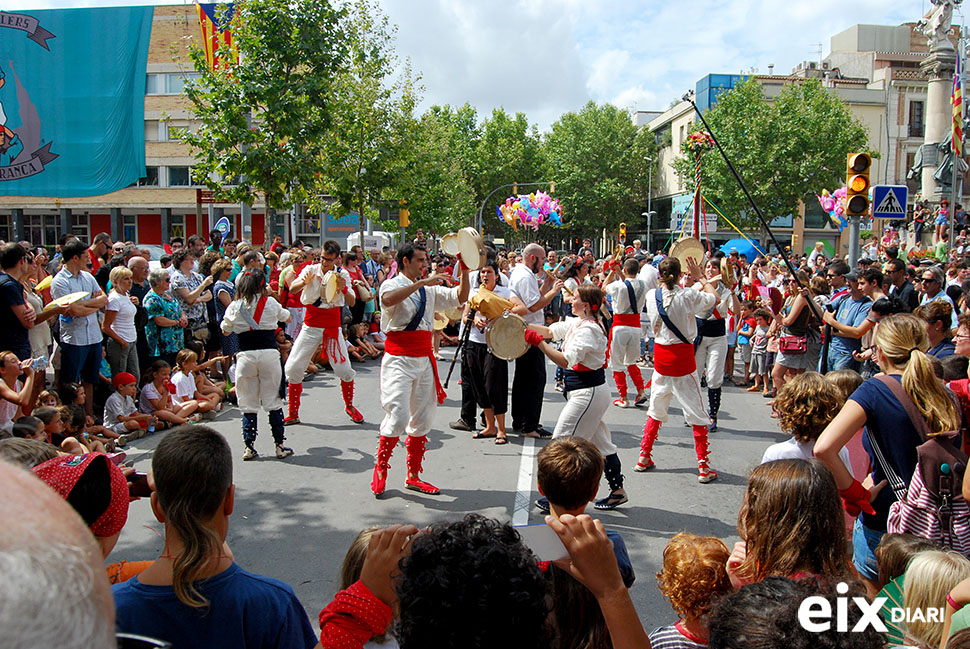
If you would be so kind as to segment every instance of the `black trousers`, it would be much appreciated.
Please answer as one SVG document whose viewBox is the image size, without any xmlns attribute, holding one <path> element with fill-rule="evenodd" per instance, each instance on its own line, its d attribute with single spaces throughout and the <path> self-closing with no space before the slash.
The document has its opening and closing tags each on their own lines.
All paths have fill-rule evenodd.
<svg viewBox="0 0 970 649">
<path fill-rule="evenodd" d="M 488 352 L 487 345 L 481 343 L 469 342 L 466 357 L 471 377 L 471 385 L 475 399 L 479 407 L 493 409 L 494 415 L 502 415 L 506 413 L 508 408 L 508 362 L 495 356 Z"/>
<path fill-rule="evenodd" d="M 512 386 L 511 411 L 513 429 L 527 433 L 537 430 L 540 422 L 546 379 L 545 356 L 538 348 L 530 346 L 526 353 L 515 361 L 515 373 Z"/>
<path fill-rule="evenodd" d="M 467 353 L 467 349 L 463 347 L 461 352 L 462 356 L 459 360 L 461 366 L 460 370 L 461 374 L 461 400 L 460 419 L 471 426 L 475 425 L 477 412 L 476 405 L 476 401 L 472 384 L 473 379 L 471 375 L 470 358 Z"/>
</svg>

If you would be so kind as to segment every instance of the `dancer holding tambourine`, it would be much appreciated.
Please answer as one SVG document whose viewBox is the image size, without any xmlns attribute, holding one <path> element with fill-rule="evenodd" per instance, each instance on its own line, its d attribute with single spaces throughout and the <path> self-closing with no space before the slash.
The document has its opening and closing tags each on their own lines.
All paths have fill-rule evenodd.
<svg viewBox="0 0 970 649">
<path fill-rule="evenodd" d="M 609 429 L 604 421 L 604 416 L 610 404 L 610 391 L 605 378 L 607 343 L 606 325 L 603 310 L 604 292 L 595 286 L 580 285 L 571 296 L 572 318 L 548 326 L 532 325 L 525 331 L 526 342 L 537 347 L 558 366 L 564 368 L 565 392 L 568 402 L 561 412 L 552 438 L 575 435 L 588 440 L 596 446 L 604 456 L 604 472 L 610 488 L 610 495 L 595 502 L 595 509 L 609 510 L 629 501 L 623 486 L 620 460 Z M 548 499 L 540 498 L 535 505 L 545 511 L 549 511 Z M 561 352 L 546 342 L 547 338 L 562 342 Z"/>
<path fill-rule="evenodd" d="M 694 352 L 693 341 L 697 334 L 696 316 L 711 310 L 720 298 L 713 283 L 703 275 L 701 267 L 693 257 L 686 258 L 690 276 L 696 283 L 694 288 L 684 289 L 679 284 L 682 275 L 680 259 L 670 256 L 659 264 L 659 287 L 648 293 L 646 303 L 650 324 L 655 332 L 655 362 L 648 416 L 644 429 L 639 460 L 634 470 L 640 472 L 654 469 L 652 450 L 662 423 L 666 421 L 671 398 L 676 397 L 682 408 L 686 420 L 692 426 L 698 463 L 698 482 L 707 483 L 717 479 L 717 473 L 709 466 L 708 419 L 704 409 Z"/>
</svg>

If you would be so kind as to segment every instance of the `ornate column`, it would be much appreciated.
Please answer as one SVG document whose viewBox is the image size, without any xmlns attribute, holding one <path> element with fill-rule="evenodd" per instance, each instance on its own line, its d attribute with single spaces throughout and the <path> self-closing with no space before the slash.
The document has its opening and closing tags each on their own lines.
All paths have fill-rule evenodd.
<svg viewBox="0 0 970 649">
<path fill-rule="evenodd" d="M 921 191 L 923 199 L 937 203 L 943 198 L 940 187 L 934 177 L 942 158 L 942 154 L 936 146 L 949 135 L 952 124 L 952 110 L 950 100 L 956 60 L 956 54 L 949 42 L 945 43 L 951 47 L 931 52 L 921 63 L 921 72 L 927 79 L 926 125 L 923 144 L 921 151 L 923 164 L 922 168 Z"/>
</svg>

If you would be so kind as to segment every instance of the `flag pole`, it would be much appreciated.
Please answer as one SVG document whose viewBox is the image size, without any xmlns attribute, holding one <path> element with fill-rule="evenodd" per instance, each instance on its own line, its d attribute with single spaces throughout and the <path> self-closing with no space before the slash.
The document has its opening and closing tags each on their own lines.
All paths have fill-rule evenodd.
<svg viewBox="0 0 970 649">
<path fill-rule="evenodd" d="M 956 67 L 951 94 L 951 179 L 950 200 L 949 198 L 947 263 L 954 249 L 955 227 L 955 216 L 957 208 L 958 186 L 958 173 L 962 178 L 962 157 L 963 151 L 962 132 L 963 114 L 962 91 L 962 75 L 963 71 L 961 63 L 964 51 L 964 43 L 962 26 L 958 40 Z M 958 123 L 961 128 L 956 128 Z"/>
</svg>

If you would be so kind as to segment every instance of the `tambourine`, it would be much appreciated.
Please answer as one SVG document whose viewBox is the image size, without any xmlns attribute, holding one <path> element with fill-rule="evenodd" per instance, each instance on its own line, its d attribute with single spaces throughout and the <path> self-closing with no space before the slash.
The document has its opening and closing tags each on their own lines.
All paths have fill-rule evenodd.
<svg viewBox="0 0 970 649">
<path fill-rule="evenodd" d="M 444 329 L 449 325 L 449 320 L 447 316 L 442 312 L 435 312 L 433 320 L 433 331 L 439 331 Z"/>
<path fill-rule="evenodd" d="M 469 270 L 477 270 L 484 266 L 486 258 L 485 247 L 482 239 L 477 229 L 469 227 L 465 227 L 457 232 L 457 244 L 463 263 L 467 266 Z"/>
<path fill-rule="evenodd" d="M 323 296 L 325 301 L 329 303 L 333 303 L 338 291 L 338 282 L 339 276 L 337 272 L 332 270 L 327 273 L 327 275 L 323 281 Z"/>
<path fill-rule="evenodd" d="M 698 266 L 703 266 L 705 251 L 703 244 L 697 239 L 693 237 L 686 237 L 679 240 L 673 244 L 670 250 L 670 256 L 677 258 L 681 264 L 681 268 L 683 272 L 688 272 L 688 259 L 692 259 L 696 262 Z"/>
<path fill-rule="evenodd" d="M 44 307 L 44 311 L 49 310 L 62 306 L 67 306 L 87 298 L 90 292 L 85 291 L 78 291 L 63 296 L 59 298 L 54 299 Z"/>
<path fill-rule="evenodd" d="M 454 257 L 461 252 L 458 243 L 458 237 L 457 233 L 450 233 L 443 236 L 441 240 L 441 249 L 444 254 Z"/>
<path fill-rule="evenodd" d="M 508 312 L 506 312 L 490 321 L 485 330 L 485 337 L 488 351 L 497 357 L 507 361 L 514 360 L 525 354 L 529 347 L 524 337 L 527 326 L 525 321 L 521 316 Z"/>
</svg>

